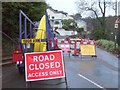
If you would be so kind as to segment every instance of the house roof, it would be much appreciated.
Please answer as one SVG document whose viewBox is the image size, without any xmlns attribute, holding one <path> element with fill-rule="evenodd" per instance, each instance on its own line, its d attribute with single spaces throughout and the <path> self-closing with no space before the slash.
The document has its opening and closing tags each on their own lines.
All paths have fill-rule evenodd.
<svg viewBox="0 0 120 90">
<path fill-rule="evenodd" d="M 49 7 L 46 9 L 49 9 L 56 13 L 61 13 L 67 15 L 68 13 L 63 11 L 59 11 L 52 8 L 53 7 Z"/>
</svg>

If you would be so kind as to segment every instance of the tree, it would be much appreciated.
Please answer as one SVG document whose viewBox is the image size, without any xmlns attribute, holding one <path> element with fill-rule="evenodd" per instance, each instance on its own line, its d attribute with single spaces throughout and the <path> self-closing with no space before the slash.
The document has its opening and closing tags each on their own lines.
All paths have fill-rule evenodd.
<svg viewBox="0 0 120 90">
<path fill-rule="evenodd" d="M 103 33 L 102 36 L 104 38 L 106 38 L 106 19 L 105 21 L 106 11 L 107 7 L 113 7 L 111 8 L 115 9 L 115 3 L 113 2 L 111 2 L 107 0 L 108 1 L 104 0 L 98 0 L 98 3 L 97 0 L 92 1 L 92 0 L 90 1 L 92 2 L 89 2 L 85 0 L 79 0 L 77 3 L 79 9 L 82 14 L 84 11 L 92 11 L 93 12 L 92 15 L 93 17 L 93 13 L 94 13 L 101 26 L 101 29 Z M 102 18 L 101 20 L 99 17 L 100 15 Z"/>
<path fill-rule="evenodd" d="M 74 19 L 76 20 L 80 20 L 82 18 L 81 14 L 77 13 L 74 15 Z"/>
<path fill-rule="evenodd" d="M 92 33 L 93 39 L 98 40 L 98 39 L 102 39 L 102 37 L 101 36 L 105 33 L 101 30 L 94 30 Z"/>
<path fill-rule="evenodd" d="M 39 21 L 44 14 L 45 12 L 45 8 L 46 10 L 47 4 L 44 2 L 26 2 L 28 3 L 22 2 L 3 2 L 2 5 L 2 31 L 6 33 L 8 35 L 13 38 L 18 38 L 19 28 L 19 12 L 20 8 L 32 21 Z"/>
<path fill-rule="evenodd" d="M 118 24 L 118 29 L 117 40 L 119 52 L 119 59 L 120 57 L 120 24 Z M 120 14 L 118 17 L 120 18 Z"/>
<path fill-rule="evenodd" d="M 77 28 L 76 30 L 79 36 L 80 35 L 81 35 L 84 30 L 84 28 Z"/>
<path fill-rule="evenodd" d="M 65 19 L 63 20 L 62 21 L 62 26 L 63 24 L 62 28 L 66 30 L 74 29 L 73 30 L 75 29 L 75 20 L 73 19 Z"/>
</svg>

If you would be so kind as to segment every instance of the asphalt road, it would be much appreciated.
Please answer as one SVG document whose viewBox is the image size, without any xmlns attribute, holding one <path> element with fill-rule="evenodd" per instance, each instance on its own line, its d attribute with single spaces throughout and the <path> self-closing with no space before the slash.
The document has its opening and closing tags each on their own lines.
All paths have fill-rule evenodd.
<svg viewBox="0 0 120 90">
<path fill-rule="evenodd" d="M 118 79 L 120 78 L 120 74 L 118 74 L 118 70 L 119 72 L 120 70 L 118 63 L 118 58 L 115 56 L 101 49 L 97 48 L 96 49 L 97 58 L 89 56 L 72 56 L 73 52 L 73 50 L 72 50 L 69 58 L 69 54 L 66 52 L 63 54 L 64 58 L 64 64 L 66 76 L 67 86 L 66 85 L 65 78 L 60 79 L 46 80 L 30 82 L 26 82 L 24 78 L 24 75 L 21 75 L 19 74 L 15 64 L 10 64 L 2 66 L 2 74 L 0 77 L 1 80 L 2 78 L 2 88 L 67 88 L 65 87 L 72 88 L 98 88 L 103 89 L 114 88 L 118 88 Z M 59 37 L 59 43 L 62 42 L 60 41 L 66 37 Z M 58 45 L 60 46 L 60 44 Z"/>
<path fill-rule="evenodd" d="M 66 76 L 67 80 L 68 88 L 103 88 L 101 89 L 110 88 L 118 88 L 118 77 L 119 79 L 118 74 L 118 58 L 117 58 L 113 55 L 106 52 L 98 48 L 97 49 L 97 58 L 89 56 L 85 56 L 81 58 L 81 56 L 72 56 L 72 53 L 69 58 L 69 56 L 67 52 L 64 53 L 65 68 Z M 10 65 L 6 65 L 2 66 L 2 88 L 66 88 L 65 78 L 60 79 L 48 80 L 41 81 L 37 81 L 26 83 L 24 77 L 24 76 L 19 75 L 19 74 L 15 65 L 16 64 L 8 64 Z"/>
<path fill-rule="evenodd" d="M 71 57 L 71 61 L 66 61 L 67 64 L 66 67 L 67 70 L 66 70 L 68 77 L 69 86 L 72 88 L 117 88 L 118 86 L 118 73 L 117 68 L 114 67 L 107 63 L 103 61 L 98 58 L 94 59 L 91 57 L 87 58 L 89 57 L 83 57 L 82 60 L 78 57 L 73 57 L 73 60 Z M 76 83 L 73 83 L 74 82 Z"/>
</svg>

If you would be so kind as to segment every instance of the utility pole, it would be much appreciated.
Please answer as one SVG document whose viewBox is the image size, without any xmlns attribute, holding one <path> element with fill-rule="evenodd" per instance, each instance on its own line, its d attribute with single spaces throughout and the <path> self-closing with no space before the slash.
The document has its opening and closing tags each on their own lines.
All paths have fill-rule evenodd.
<svg viewBox="0 0 120 90">
<path fill-rule="evenodd" d="M 115 4 L 116 2 L 115 7 L 116 7 L 115 10 L 115 15 L 117 18 L 117 0 L 116 0 Z"/>
<path fill-rule="evenodd" d="M 114 34 L 116 35 L 114 36 L 115 42 L 115 48 L 116 50 L 116 46 L 117 36 L 117 32 L 118 28 L 115 28 Z M 117 0 L 116 0 L 115 5 L 115 13 L 116 21 L 118 17 L 117 14 Z"/>
<path fill-rule="evenodd" d="M 118 27 L 117 39 L 118 45 L 118 50 L 119 48 L 118 53 L 118 58 L 120 61 L 120 24 L 119 22 Z M 120 0 L 118 3 L 118 10 L 120 9 Z M 118 16 L 119 19 L 120 17 L 120 11 L 118 11 Z M 120 87 L 120 83 L 118 87 L 119 89 Z M 120 62 L 119 63 L 120 65 Z"/>
</svg>

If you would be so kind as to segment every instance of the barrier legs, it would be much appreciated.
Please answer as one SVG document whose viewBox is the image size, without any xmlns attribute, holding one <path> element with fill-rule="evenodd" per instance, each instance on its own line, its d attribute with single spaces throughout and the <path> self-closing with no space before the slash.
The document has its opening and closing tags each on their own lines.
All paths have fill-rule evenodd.
<svg viewBox="0 0 120 90">
<path fill-rule="evenodd" d="M 77 41 L 75 39 L 74 44 L 74 52 L 73 56 L 79 56 L 80 52 L 80 50 L 77 50 L 76 43 L 77 45 Z"/>
</svg>

